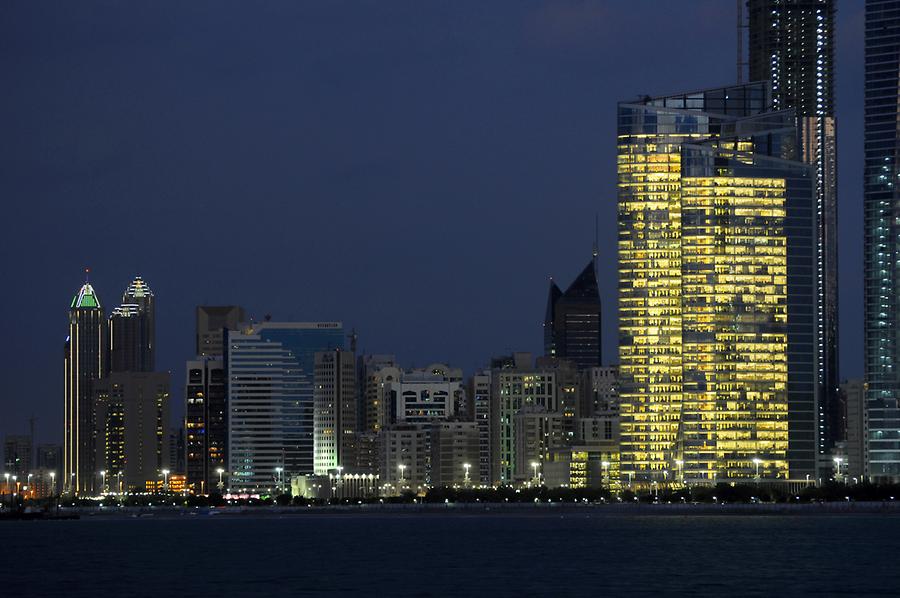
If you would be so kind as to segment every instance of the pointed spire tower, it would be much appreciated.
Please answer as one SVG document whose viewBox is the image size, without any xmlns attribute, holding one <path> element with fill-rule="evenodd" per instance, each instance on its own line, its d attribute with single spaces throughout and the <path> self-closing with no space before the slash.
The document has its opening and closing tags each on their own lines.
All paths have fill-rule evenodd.
<svg viewBox="0 0 900 598">
<path fill-rule="evenodd" d="M 129 284 L 123 293 L 121 305 L 115 308 L 109 317 L 110 369 L 117 372 L 153 372 L 155 365 L 155 328 L 154 295 L 150 287 L 140 276 L 136 276 Z"/>
<path fill-rule="evenodd" d="M 65 401 L 63 466 L 64 470 L 63 489 L 78 494 L 90 493 L 94 491 L 95 451 L 93 436 L 94 430 L 93 385 L 106 375 L 106 341 L 104 312 L 99 298 L 88 277 L 90 270 L 86 270 L 85 281 L 70 303 L 68 335 L 64 347 L 65 377 L 64 386 Z"/>
<path fill-rule="evenodd" d="M 595 244 L 590 261 L 564 292 L 551 280 L 551 286 L 544 326 L 545 355 L 572 361 L 580 370 L 602 365 L 601 338 L 601 302 L 596 271 L 597 248 Z"/>
</svg>

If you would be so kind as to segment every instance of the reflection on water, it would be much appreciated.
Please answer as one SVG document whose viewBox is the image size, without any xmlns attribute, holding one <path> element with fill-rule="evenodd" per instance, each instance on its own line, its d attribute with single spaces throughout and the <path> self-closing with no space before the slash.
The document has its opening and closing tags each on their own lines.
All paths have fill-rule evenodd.
<svg viewBox="0 0 900 598">
<path fill-rule="evenodd" d="M 0 542 L 6 555 L 0 566 L 0 595 L 92 597 L 110 592 L 122 595 L 294 596 L 298 594 L 460 595 L 612 595 L 633 594 L 692 595 L 900 594 L 900 517 L 884 515 L 809 516 L 610 516 L 587 513 L 543 515 L 342 515 L 265 517 L 243 516 L 107 519 L 49 522 L 8 522 L 0 524 Z"/>
</svg>

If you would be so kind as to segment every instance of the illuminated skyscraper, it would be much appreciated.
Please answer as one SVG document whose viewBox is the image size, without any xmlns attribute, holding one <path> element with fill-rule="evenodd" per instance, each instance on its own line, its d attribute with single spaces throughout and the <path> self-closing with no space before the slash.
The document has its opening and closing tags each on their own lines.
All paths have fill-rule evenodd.
<svg viewBox="0 0 900 598">
<path fill-rule="evenodd" d="M 637 484 L 676 482 L 710 483 L 759 477 L 774 479 L 804 479 L 806 474 L 815 475 L 816 435 L 816 310 L 814 169 L 797 160 L 798 135 L 793 111 L 769 112 L 768 84 L 759 83 L 621 103 L 618 110 L 620 387 L 621 399 L 621 472 Z"/>
<path fill-rule="evenodd" d="M 601 304 L 596 274 L 596 254 L 569 287 L 564 292 L 551 280 L 544 325 L 545 355 L 571 361 L 579 370 L 601 365 Z"/>
<path fill-rule="evenodd" d="M 69 329 L 64 351 L 65 377 L 64 386 L 65 402 L 63 467 L 64 471 L 63 487 L 67 492 L 88 493 L 96 489 L 96 459 L 94 438 L 95 422 L 93 396 L 94 384 L 106 374 L 106 321 L 98 296 L 89 282 L 85 282 L 71 302 L 69 313 Z"/>
<path fill-rule="evenodd" d="M 110 372 L 150 372 L 154 370 L 155 362 L 155 341 L 154 296 L 152 290 L 139 275 L 128 286 L 123 294 L 121 305 L 113 309 L 109 319 L 109 336 Z"/>
<path fill-rule="evenodd" d="M 227 333 L 225 363 L 227 370 L 228 440 L 228 458 L 230 465 L 230 489 L 256 489 L 273 487 L 273 476 L 279 466 L 286 480 L 294 475 L 312 474 L 314 466 L 313 449 L 314 359 L 317 352 L 343 348 L 344 341 L 343 328 L 341 322 L 275 322 L 266 320 L 240 331 Z"/>
<path fill-rule="evenodd" d="M 868 476 L 874 480 L 897 482 L 900 478 L 900 273 L 897 266 L 900 255 L 900 222 L 897 215 L 900 210 L 900 136 L 897 125 L 900 114 L 900 2 L 867 0 L 865 28 L 865 109 L 864 132 L 865 161 L 864 178 L 864 278 L 865 297 L 864 314 L 866 405 L 868 424 Z"/>
<path fill-rule="evenodd" d="M 353 353 L 340 350 L 317 352 L 314 359 L 314 474 L 325 475 L 335 472 L 339 467 L 343 473 L 358 473 L 358 393 L 355 357 Z"/>
<path fill-rule="evenodd" d="M 818 419 L 818 450 L 824 464 L 830 462 L 829 452 L 840 434 L 839 368 L 838 355 L 837 186 L 836 124 L 834 114 L 834 28 L 835 0 L 748 0 L 749 18 L 749 75 L 751 81 L 771 80 L 773 110 L 793 109 L 796 113 L 800 135 L 799 159 L 814 166 L 816 178 L 816 206 L 818 235 L 816 248 L 817 294 L 819 317 L 817 324 L 818 378 L 820 397 Z"/>
</svg>

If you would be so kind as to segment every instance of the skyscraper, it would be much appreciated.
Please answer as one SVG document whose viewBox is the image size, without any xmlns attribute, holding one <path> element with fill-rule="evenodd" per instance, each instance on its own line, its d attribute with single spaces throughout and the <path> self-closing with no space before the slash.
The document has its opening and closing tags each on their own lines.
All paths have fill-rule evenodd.
<svg viewBox="0 0 900 598">
<path fill-rule="evenodd" d="M 326 475 L 340 469 L 343 473 L 357 473 L 359 468 L 358 459 L 358 393 L 355 357 L 353 353 L 340 350 L 317 352 L 314 359 L 314 474 L 319 475 Z"/>
<path fill-rule="evenodd" d="M 748 0 L 749 16 L 749 75 L 751 81 L 771 80 L 773 110 L 795 109 L 800 135 L 800 160 L 814 166 L 816 178 L 816 206 L 818 235 L 816 249 L 818 319 L 817 327 L 818 379 L 820 390 L 817 444 L 822 463 L 830 463 L 828 454 L 840 434 L 839 367 L 838 357 L 837 180 L 836 124 L 834 114 L 834 26 L 835 0 Z"/>
<path fill-rule="evenodd" d="M 107 471 L 105 491 L 120 490 L 110 482 L 115 475 L 117 484 L 122 482 L 122 490 L 143 492 L 149 485 L 153 486 L 163 478 L 162 470 L 175 468 L 170 458 L 169 417 L 169 396 L 170 376 L 168 372 L 111 372 L 107 377 L 94 383 L 96 434 L 96 464 L 98 469 Z"/>
<path fill-rule="evenodd" d="M 564 293 L 551 279 L 544 326 L 545 355 L 571 361 L 579 370 L 602 365 L 601 338 L 601 304 L 596 274 L 596 254 Z"/>
<path fill-rule="evenodd" d="M 93 403 L 93 386 L 106 374 L 106 322 L 100 301 L 93 287 L 87 280 L 71 301 L 69 313 L 69 329 L 64 348 L 65 379 L 64 384 L 65 406 L 64 429 L 64 488 L 70 492 L 79 493 L 92 492 L 95 488 L 95 452 L 94 439 L 95 423 Z"/>
<path fill-rule="evenodd" d="M 109 317 L 109 338 L 110 372 L 152 372 L 155 366 L 155 342 L 154 297 L 152 290 L 139 275 L 128 286 L 123 294 L 121 305 L 113 309 Z"/>
<path fill-rule="evenodd" d="M 813 168 L 799 160 L 797 127 L 793 110 L 771 112 L 767 82 L 620 103 L 618 113 L 618 176 L 621 456 L 622 473 L 638 484 L 677 482 L 710 483 L 756 477 L 802 480 L 816 472 L 817 354 L 815 173 Z"/>
<path fill-rule="evenodd" d="M 219 469 L 228 470 L 227 449 L 227 392 L 225 368 L 222 358 L 208 356 L 188 361 L 186 365 L 185 442 L 185 453 L 187 484 L 197 493 L 208 493 L 218 488 L 220 476 Z"/>
<path fill-rule="evenodd" d="M 900 478 L 900 337 L 900 273 L 896 267 L 900 256 L 900 226 L 897 219 L 900 203 L 897 180 L 900 175 L 900 137 L 897 130 L 900 108 L 900 4 L 894 1 L 867 0 L 865 23 L 864 216 L 864 345 L 867 419 L 868 423 L 868 474 L 873 480 L 897 482 Z"/>
<path fill-rule="evenodd" d="M 343 328 L 341 322 L 275 322 L 266 320 L 240 331 L 227 333 L 225 362 L 228 374 L 228 454 L 232 489 L 269 487 L 276 467 L 283 468 L 285 477 L 313 473 L 313 422 L 314 358 L 316 352 L 340 349 L 344 346 Z"/>
</svg>

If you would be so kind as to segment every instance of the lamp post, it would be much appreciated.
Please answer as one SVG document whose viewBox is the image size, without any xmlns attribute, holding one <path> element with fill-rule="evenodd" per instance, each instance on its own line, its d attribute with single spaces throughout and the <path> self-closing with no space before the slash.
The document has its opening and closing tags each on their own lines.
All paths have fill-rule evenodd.
<svg viewBox="0 0 900 598">
<path fill-rule="evenodd" d="M 536 461 L 531 461 L 531 465 L 533 469 L 533 484 L 537 486 L 540 484 L 540 479 L 538 470 L 540 463 Z"/>
<path fill-rule="evenodd" d="M 105 494 L 105 484 L 106 470 L 102 470 L 100 471 L 101 479 L 101 483 L 100 494 L 103 495 Z"/>
<path fill-rule="evenodd" d="M 609 470 L 610 462 L 608 461 L 602 461 L 601 464 L 603 469 L 604 475 L 604 485 L 608 491 L 610 488 Z"/>
<path fill-rule="evenodd" d="M 759 468 L 760 465 L 762 461 L 758 458 L 753 458 L 753 462 L 755 466 L 755 477 L 758 485 L 760 479 Z"/>
<path fill-rule="evenodd" d="M 168 494 L 168 476 L 170 472 L 168 469 L 164 469 L 163 468 L 162 473 L 164 477 L 164 486 L 163 490 L 165 494 Z"/>
<path fill-rule="evenodd" d="M 70 476 L 70 484 L 69 488 L 71 492 L 73 498 L 74 498 L 76 493 L 75 482 L 75 475 L 77 475 L 73 472 Z"/>
<path fill-rule="evenodd" d="M 279 485 L 279 490 L 280 494 L 284 494 L 283 477 L 283 468 L 279 466 L 275 468 L 276 474 L 276 480 Z"/>
<path fill-rule="evenodd" d="M 224 484 L 223 479 L 224 469 L 220 467 L 221 468 L 217 468 L 216 473 L 217 471 L 219 478 L 218 483 L 218 487 L 220 494 L 223 490 Z"/>
<path fill-rule="evenodd" d="M 684 461 L 680 459 L 674 461 L 677 467 L 676 477 L 680 477 L 680 480 L 683 485 L 686 485 L 684 479 L 685 479 L 684 474 Z"/>
<path fill-rule="evenodd" d="M 55 495 L 55 472 L 50 472 L 51 482 L 51 496 Z"/>
<path fill-rule="evenodd" d="M 836 468 L 836 472 L 834 478 L 836 482 L 841 478 L 841 465 L 844 460 L 840 457 L 834 457 L 833 461 L 834 461 Z"/>
<path fill-rule="evenodd" d="M 117 490 L 120 497 L 123 493 L 123 489 L 121 479 L 123 472 L 118 470 L 117 475 Z"/>
<path fill-rule="evenodd" d="M 464 479 L 464 483 L 468 486 L 470 482 L 470 469 L 471 465 L 468 463 L 464 463 L 463 466 L 465 472 Z"/>
<path fill-rule="evenodd" d="M 399 491 L 402 495 L 404 480 L 405 482 L 405 473 L 406 465 L 401 463 L 397 466 L 400 472 Z"/>
</svg>

